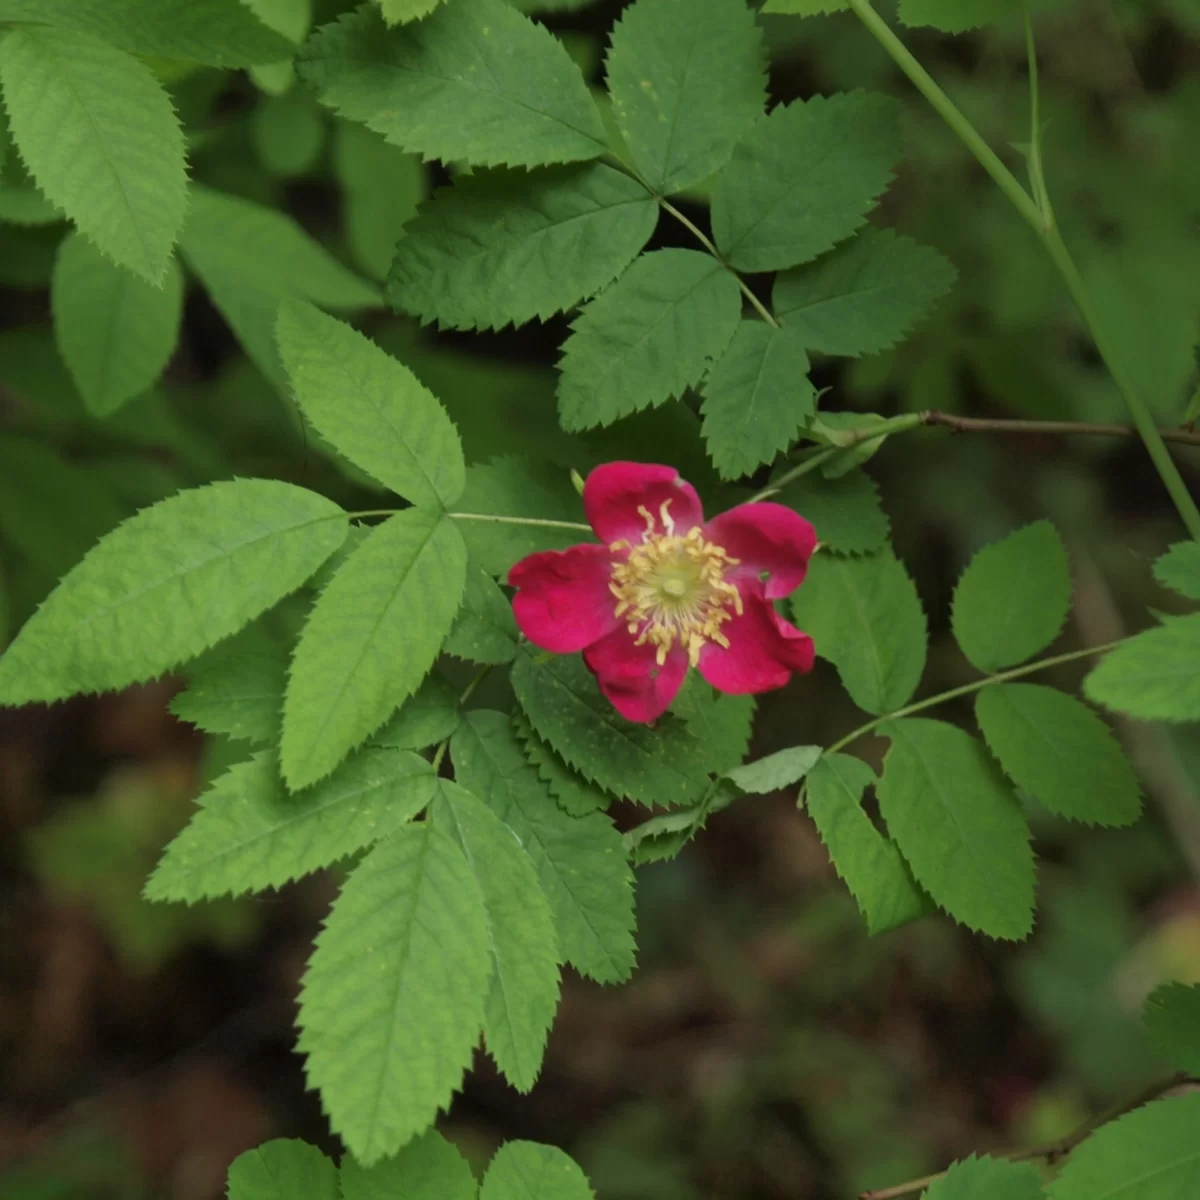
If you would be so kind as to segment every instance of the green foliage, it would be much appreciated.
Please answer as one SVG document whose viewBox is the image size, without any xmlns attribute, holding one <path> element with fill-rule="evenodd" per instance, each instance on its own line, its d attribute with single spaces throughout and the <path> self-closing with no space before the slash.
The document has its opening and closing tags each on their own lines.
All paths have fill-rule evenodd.
<svg viewBox="0 0 1200 1200">
<path fill-rule="evenodd" d="M 438 1109 L 446 1107 L 470 1060 L 482 1024 L 491 967 L 486 910 L 470 867 L 455 842 L 427 821 L 406 826 L 375 847 L 349 876 L 321 932 L 302 984 L 299 1048 L 306 1053 L 308 1082 L 318 1089 L 331 1122 L 357 1160 L 369 1167 L 430 1126 Z"/>
<path fill-rule="evenodd" d="M 891 525 L 881 506 L 878 487 L 864 471 L 854 470 L 830 479 L 813 471 L 787 485 L 773 500 L 793 508 L 813 524 L 822 547 L 842 554 L 876 554 L 886 546 Z"/>
<path fill-rule="evenodd" d="M 869 557 L 848 558 L 818 553 L 811 562 L 807 579 L 790 601 L 796 623 L 813 637 L 817 654 L 833 663 L 853 701 L 868 712 L 882 714 L 896 710 L 910 699 L 923 673 L 926 653 L 926 620 L 916 590 L 904 567 L 889 550 Z"/>
<path fill-rule="evenodd" d="M 594 1195 L 581 1169 L 569 1156 L 555 1147 L 524 1141 L 512 1141 L 502 1146 L 490 1163 L 480 1189 L 479 1200 L 594 1200 Z"/>
<path fill-rule="evenodd" d="M 718 693 L 694 671 L 685 678 L 685 683 L 669 710 L 684 721 L 687 731 L 695 740 L 695 753 L 698 765 L 705 771 L 720 774 L 742 762 L 749 747 L 755 711 L 755 697 L 751 695 L 731 695 Z"/>
<path fill-rule="evenodd" d="M 340 1200 L 337 1168 L 317 1148 L 299 1140 L 276 1139 L 244 1152 L 231 1164 L 228 1175 L 227 1194 L 230 1200 L 291 1200 L 302 1195 L 313 1200 Z"/>
<path fill-rule="evenodd" d="M 440 190 L 406 228 L 389 277 L 388 297 L 395 308 L 450 328 L 498 328 L 552 315 L 599 291 L 626 268 L 652 235 L 658 218 L 657 204 L 640 183 L 602 163 L 546 168 L 537 172 L 489 171 L 466 176 L 450 188 Z"/>
<path fill-rule="evenodd" d="M 562 958 L 599 982 L 616 982 L 629 977 L 634 961 L 632 882 L 621 839 L 607 816 L 598 812 L 577 818 L 565 814 L 527 760 L 505 714 L 480 710 L 469 715 L 452 739 L 451 751 L 458 782 L 484 801 L 515 834 L 531 858 L 552 912 Z"/>
<path fill-rule="evenodd" d="M 1061 632 L 1070 606 L 1071 586 L 1068 560 L 1061 538 L 1049 521 L 1037 521 L 982 549 L 972 560 L 958 582 L 954 595 L 952 613 L 954 635 L 967 658 L 981 671 L 992 672 L 1021 663 L 1047 647 Z"/>
<path fill-rule="evenodd" d="M 682 395 L 686 388 L 696 384 L 733 339 L 740 313 L 741 297 L 735 277 L 709 255 L 689 250 L 665 249 L 641 256 L 617 282 L 588 304 L 572 325 L 572 333 L 563 346 L 558 394 L 560 419 L 565 430 L 579 430 L 608 425 L 620 418 Z"/>
<path fill-rule="evenodd" d="M 342 1200 L 429 1200 L 476 1200 L 477 1185 L 469 1165 L 457 1149 L 437 1132 L 431 1130 L 409 1142 L 393 1157 L 366 1168 L 349 1156 L 343 1160 L 341 1167 Z"/>
<path fill-rule="evenodd" d="M 377 730 L 418 686 L 428 672 L 453 623 L 463 596 L 467 555 L 455 523 L 438 514 L 410 508 L 390 518 L 371 533 L 317 599 L 294 653 L 284 707 L 281 753 L 282 772 L 292 790 L 303 788 L 327 775 L 348 752 Z"/>
<path fill-rule="evenodd" d="M 536 1082 L 559 995 L 556 937 L 552 916 L 533 864 L 514 830 L 500 820 L 488 806 L 457 784 L 443 781 L 430 818 L 459 845 L 477 882 L 487 917 L 492 974 L 484 1017 L 484 1036 L 491 1055 L 514 1087 L 527 1093 Z"/>
<path fill-rule="evenodd" d="M 1089 699 L 1114 711 L 1145 720 L 1188 721 L 1200 720 L 1200 614 L 1170 619 L 1166 625 L 1146 631 L 1130 639 L 1109 654 L 1084 680 L 1084 691 Z"/>
<path fill-rule="evenodd" d="M 1200 1075 L 1200 984 L 1186 985 L 1179 982 L 1158 987 L 1146 1001 L 1143 1020 L 1151 1041 L 1160 1054 L 1175 1067 L 1192 1075 Z"/>
<path fill-rule="evenodd" d="M 991 23 L 1002 18 L 1012 18 L 1019 12 L 1019 6 L 1015 0 L 900 0 L 899 13 L 901 21 L 910 26 L 931 26 L 948 33 L 959 33 Z"/>
<path fill-rule="evenodd" d="M 744 130 L 761 115 L 766 101 L 765 74 L 760 32 L 743 0 L 635 0 L 613 27 L 606 65 L 608 85 L 618 125 L 635 167 L 654 193 L 669 196 L 700 183 L 726 163 Z"/>
<path fill-rule="evenodd" d="M 282 95 L 266 97 L 255 110 L 251 119 L 250 133 L 258 157 L 268 171 L 283 178 L 301 177 L 311 172 L 317 165 L 325 142 L 326 116 L 314 100 L 301 89 L 294 88 Z"/>
<path fill-rule="evenodd" d="M 0 703 L 17 704 L 58 699 L 81 692 L 121 688 L 167 671 L 238 630 L 305 581 L 342 542 L 347 525 L 337 504 L 304 489 L 272 480 L 239 480 L 188 490 L 140 512 L 109 534 L 67 575 L 0 659 Z"/>
<path fill-rule="evenodd" d="M 881 95 L 857 92 L 829 97 L 820 96 L 778 107 L 757 123 L 735 149 L 732 158 L 719 175 L 712 197 L 712 224 L 715 242 L 733 267 L 751 272 L 788 268 L 816 257 L 853 233 L 888 184 L 900 151 L 899 112 L 895 102 Z"/>
<path fill-rule="evenodd" d="M 167 94 L 144 63 L 90 36 L 33 24 L 7 33 L 0 42 L 0 76 L 13 139 L 37 184 L 105 254 L 155 284 L 161 283 L 183 221 L 187 198 L 183 135 Z"/>
<path fill-rule="evenodd" d="M 1030 1164 L 982 1156 L 972 1156 L 951 1165 L 944 1177 L 934 1182 L 924 1194 L 924 1200 L 1043 1200 L 1042 1180 L 1037 1170 Z"/>
<path fill-rule="evenodd" d="M 823 754 L 821 747 L 803 745 L 790 747 L 726 772 L 726 776 L 744 792 L 751 794 L 765 794 L 788 787 L 805 778 Z"/>
<path fill-rule="evenodd" d="M 778 275 L 775 282 L 772 300 L 775 317 L 794 330 L 803 346 L 829 354 L 857 356 L 886 350 L 902 340 L 954 283 L 956 271 L 939 252 L 888 230 L 869 227 L 854 238 L 819 258 L 814 264 Z"/>
<path fill-rule="evenodd" d="M 436 779 L 427 760 L 407 751 L 369 748 L 353 756 L 324 781 L 298 796 L 289 795 L 281 782 L 276 753 L 267 750 L 229 769 L 198 800 L 200 808 L 186 828 L 170 843 L 145 889 L 148 900 L 195 900 L 276 888 L 346 857 L 397 830 L 430 803 L 436 791 Z"/>
<path fill-rule="evenodd" d="M 1071 1154 L 1056 1179 L 1046 1188 L 1049 1200 L 1177 1200 L 1187 1194 L 1200 1168 L 1200 1147 L 1194 1133 L 1200 1126 L 1200 1092 L 1149 1103 L 1099 1128 Z"/>
<path fill-rule="evenodd" d="M 106 258 L 83 235 L 75 234 L 62 241 L 56 259 L 51 292 L 56 340 L 63 358 L 89 411 L 104 418 L 154 383 L 173 354 L 179 335 L 183 301 L 183 278 L 175 260 L 169 261 L 161 286 L 152 285 Z"/>
<path fill-rule="evenodd" d="M 815 411 L 816 391 L 807 377 L 809 363 L 802 339 L 791 328 L 770 326 L 760 320 L 742 320 L 726 350 L 715 365 L 705 385 L 703 434 L 713 461 L 724 478 L 735 479 L 753 472 L 759 465 L 770 462 L 791 443 Z"/>
<path fill-rule="evenodd" d="M 843 10 L 849 7 L 848 0 L 767 0 L 762 9 L 763 13 L 810 16 Z"/>
<path fill-rule="evenodd" d="M 394 717 L 370 738 L 370 745 L 412 750 L 422 749 L 448 738 L 458 726 L 460 719 L 458 699 L 453 689 L 436 675 L 430 675 L 415 694 L 405 701 Z"/>
<path fill-rule="evenodd" d="M 880 732 L 892 741 L 877 790 L 880 809 L 891 833 L 921 886 L 951 916 L 971 928 L 998 939 L 1020 940 L 1029 934 L 1033 921 L 1034 865 L 1027 826 L 1016 799 L 976 739 L 941 721 L 909 719 L 885 723 Z"/>
<path fill-rule="evenodd" d="M 279 348 L 300 407 L 319 432 L 349 460 L 415 504 L 437 507 L 451 504 L 461 495 L 465 482 L 461 445 L 454 427 L 436 398 L 402 365 L 361 334 L 310 305 L 294 301 L 281 305 L 278 320 Z"/>
<path fill-rule="evenodd" d="M 381 9 L 385 20 L 389 25 L 397 24 L 418 19 L 427 15 L 444 0 L 380 0 Z"/>
<path fill-rule="evenodd" d="M 279 737 L 287 672 L 287 657 L 282 649 L 260 638 L 249 643 L 239 636 L 220 644 L 193 667 L 188 687 L 173 698 L 170 707 L 173 714 L 207 732 L 259 744 L 274 743 Z"/>
<path fill-rule="evenodd" d="M 1140 815 L 1140 790 L 1136 776 L 1106 724 L 1079 701 L 1055 689 L 1034 684 L 1010 683 L 984 688 L 976 696 L 976 716 L 987 744 L 1013 782 L 1060 816 L 1100 825 L 1128 825 Z"/>
<path fill-rule="evenodd" d="M 489 573 L 475 564 L 467 569 L 465 592 L 461 612 L 444 645 L 445 652 L 473 662 L 496 665 L 511 661 L 516 653 L 519 634 L 510 602 Z"/>
<path fill-rule="evenodd" d="M 554 750 L 535 733 L 524 714 L 518 711 L 514 716 L 514 730 L 524 746 L 527 758 L 562 809 L 574 818 L 607 808 L 610 798 L 570 768 Z"/>
<path fill-rule="evenodd" d="M 1200 600 L 1200 543 L 1190 541 L 1175 544 L 1155 562 L 1153 570 L 1155 579 L 1164 586 L 1190 599 Z"/>
<path fill-rule="evenodd" d="M 428 158 L 464 160 L 475 165 L 538 166 L 596 158 L 606 150 L 603 124 L 579 71 L 557 38 L 501 0 L 450 0 L 418 24 L 387 28 L 377 7 L 368 4 L 317 31 L 300 52 L 300 73 L 331 109 L 384 135 L 389 142 Z"/>
</svg>

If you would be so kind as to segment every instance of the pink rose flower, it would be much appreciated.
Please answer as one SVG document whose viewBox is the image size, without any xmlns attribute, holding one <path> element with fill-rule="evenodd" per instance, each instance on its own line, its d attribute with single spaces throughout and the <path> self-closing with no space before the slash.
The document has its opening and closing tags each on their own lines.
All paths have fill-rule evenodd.
<svg viewBox="0 0 1200 1200">
<path fill-rule="evenodd" d="M 790 594 L 803 580 L 818 538 L 812 525 L 791 509 L 772 503 L 744 503 L 706 522 L 696 491 L 669 466 L 614 461 L 594 469 L 585 482 L 583 500 L 587 520 L 602 542 L 530 555 L 512 567 L 508 581 L 517 591 L 513 607 L 520 630 L 537 647 L 559 654 L 580 652 L 607 699 L 629 721 L 648 723 L 660 716 L 675 698 L 691 666 L 713 687 L 730 694 L 758 693 L 783 686 L 794 671 L 810 671 L 814 659 L 813 640 L 781 617 L 770 601 Z"/>
</svg>

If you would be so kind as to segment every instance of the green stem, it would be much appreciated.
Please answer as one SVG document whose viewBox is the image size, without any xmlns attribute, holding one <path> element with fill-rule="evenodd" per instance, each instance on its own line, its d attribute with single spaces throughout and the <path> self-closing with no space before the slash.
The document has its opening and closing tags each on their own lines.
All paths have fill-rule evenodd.
<svg viewBox="0 0 1200 1200">
<path fill-rule="evenodd" d="M 795 467 L 782 475 L 769 486 L 752 496 L 747 503 L 757 503 L 776 494 L 789 484 L 817 469 L 844 448 L 839 446 L 831 446 L 811 454 Z"/>
<path fill-rule="evenodd" d="M 559 520 L 515 517 L 502 515 L 450 512 L 448 516 L 457 520 L 472 520 L 515 525 L 579 530 L 593 533 L 591 526 L 586 524 Z"/>
<path fill-rule="evenodd" d="M 1029 157 L 1030 181 L 1034 199 L 1042 215 L 1044 227 L 1051 228 L 1056 224 L 1045 182 L 1042 159 L 1039 75 L 1035 41 L 1028 0 L 1022 0 L 1022 7 L 1030 89 L 1030 113 L 1031 127 Z"/>
</svg>

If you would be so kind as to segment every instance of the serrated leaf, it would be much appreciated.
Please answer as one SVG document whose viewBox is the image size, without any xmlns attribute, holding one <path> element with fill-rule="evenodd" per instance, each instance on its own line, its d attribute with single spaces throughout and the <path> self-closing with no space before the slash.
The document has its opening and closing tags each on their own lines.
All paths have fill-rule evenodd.
<svg viewBox="0 0 1200 1200">
<path fill-rule="evenodd" d="M 695 751 L 697 762 L 704 771 L 721 774 L 742 761 L 749 747 L 756 704 L 754 695 L 730 695 L 717 692 L 693 671 L 687 676 L 683 687 L 670 707 L 670 711 L 684 722 L 688 733 L 695 739 Z"/>
<path fill-rule="evenodd" d="M 516 654 L 519 633 L 510 602 L 489 573 L 477 565 L 470 565 L 467 570 L 466 587 L 461 611 L 444 645 L 445 652 L 475 663 L 497 665 L 511 661 Z"/>
<path fill-rule="evenodd" d="M 325 104 L 348 119 L 362 122 L 397 145 L 430 159 L 461 160 L 477 165 L 538 166 L 596 158 L 607 149 L 603 124 L 582 77 L 565 48 L 553 35 L 501 0 L 450 0 L 420 23 L 388 29 L 377 7 L 367 5 L 318 30 L 300 51 L 299 71 Z"/>
<path fill-rule="evenodd" d="M 818 553 L 812 560 L 805 582 L 790 601 L 796 622 L 813 637 L 817 655 L 833 662 L 852 700 L 867 712 L 881 714 L 897 710 L 909 700 L 921 679 L 925 664 L 927 633 L 926 619 L 914 585 L 902 563 L 889 550 L 868 557 L 846 558 Z"/>
<path fill-rule="evenodd" d="M 717 362 L 704 386 L 703 433 L 709 452 L 723 479 L 736 479 L 771 461 L 791 444 L 815 410 L 816 391 L 807 375 L 810 365 L 802 339 L 789 327 L 775 327 L 758 320 L 742 320 L 723 355 Z"/>
<path fill-rule="evenodd" d="M 749 272 L 782 269 L 813 259 L 856 231 L 890 181 L 892 169 L 900 156 L 899 108 L 895 101 L 879 94 L 855 92 L 781 105 L 756 124 L 734 150 L 732 158 L 718 178 L 712 194 L 712 225 L 715 242 L 732 266 Z"/>
<path fill-rule="evenodd" d="M 873 770 L 861 759 L 842 754 L 831 754 L 816 761 L 807 774 L 805 789 L 808 811 L 838 873 L 848 887 L 866 921 L 869 933 L 878 934 L 917 919 L 929 911 L 929 904 L 916 884 L 896 845 L 879 831 L 861 806 L 865 790 L 877 782 Z M 811 752 L 816 747 L 797 747 Z"/>
<path fill-rule="evenodd" d="M 980 550 L 963 573 L 955 590 L 952 608 L 953 634 L 969 661 L 981 671 L 992 672 L 1021 663 L 1047 647 L 1061 632 L 1070 606 L 1071 582 L 1066 550 L 1054 526 L 1047 521 L 1037 521 Z"/>
<path fill-rule="evenodd" d="M 406 1200 L 476 1200 L 478 1188 L 469 1164 L 456 1147 L 434 1130 L 429 1130 L 404 1146 L 397 1155 L 366 1168 L 348 1155 L 343 1161 L 341 1168 L 342 1200 L 396 1200 L 402 1196 Z"/>
<path fill-rule="evenodd" d="M 1200 720 L 1200 617 L 1199 613 L 1170 619 L 1166 625 L 1146 631 L 1125 642 L 1109 654 L 1084 680 L 1084 694 L 1091 700 L 1111 710 L 1145 720 L 1190 721 Z"/>
<path fill-rule="evenodd" d="M 640 183 L 602 163 L 547 168 L 532 173 L 499 170 L 474 173 L 437 192 L 405 230 L 388 280 L 388 298 L 395 308 L 452 329 L 495 328 L 546 318 L 596 293 L 620 274 L 648 241 L 657 223 L 658 205 Z"/>
<path fill-rule="evenodd" d="M 307 489 L 269 480 L 238 480 L 187 490 L 144 510 L 113 530 L 72 569 L 0 658 L 0 703 L 15 704 L 54 700 L 82 692 L 116 689 L 155 677 L 231 635 L 302 584 L 339 545 L 347 528 L 339 506 Z"/>
<path fill-rule="evenodd" d="M 813 471 L 786 486 L 773 500 L 793 508 L 813 524 L 821 546 L 840 554 L 874 554 L 886 548 L 891 524 L 881 505 L 878 487 L 870 476 L 859 470 L 828 479 Z"/>
<path fill-rule="evenodd" d="M 414 695 L 404 702 L 399 711 L 370 740 L 370 745 L 398 749 L 419 750 L 448 738 L 458 726 L 460 718 L 458 697 L 449 684 L 436 675 L 429 675 Z"/>
<path fill-rule="evenodd" d="M 462 853 L 448 837 L 424 822 L 405 826 L 373 849 L 348 877 L 317 941 L 300 993 L 300 1048 L 307 1056 L 306 1072 L 310 1085 L 320 1090 L 324 1110 L 356 1159 L 369 1167 L 430 1126 L 438 1110 L 447 1106 L 468 1065 L 482 1025 L 490 970 L 486 914 L 476 882 Z"/>
<path fill-rule="evenodd" d="M 572 326 L 572 333 L 563 346 L 558 391 L 560 422 L 570 432 L 610 424 L 620 418 L 681 395 L 687 387 L 695 385 L 728 345 L 737 327 L 742 300 L 735 277 L 711 256 L 690 250 L 666 249 L 642 255 L 617 282 L 587 304 Z"/>
<path fill-rule="evenodd" d="M 1028 1163 L 997 1159 L 987 1156 L 971 1157 L 952 1164 L 943 1177 L 933 1182 L 924 1194 L 924 1200 L 1043 1200 L 1044 1195 L 1041 1177 L 1036 1169 Z"/>
<path fill-rule="evenodd" d="M 582 1170 L 568 1155 L 555 1147 L 524 1141 L 511 1141 L 504 1144 L 492 1159 L 480 1189 L 479 1200 L 594 1200 L 594 1195 Z"/>
<path fill-rule="evenodd" d="M 987 744 L 1013 782 L 1060 816 L 1099 825 L 1126 825 L 1138 820 L 1141 803 L 1138 779 L 1108 727 L 1094 713 L 1072 697 L 1050 687 L 1011 682 L 981 689 L 976 698 L 976 716 Z"/>
<path fill-rule="evenodd" d="M 1200 1075 L 1200 984 L 1169 983 L 1157 988 L 1146 1001 L 1143 1014 L 1143 1021 L 1150 1039 L 1159 1053 L 1176 1068 L 1193 1075 Z"/>
<path fill-rule="evenodd" d="M 762 113 L 767 97 L 761 34 L 743 0 L 636 0 L 613 27 L 606 63 L 607 83 L 618 125 L 637 171 L 657 194 L 672 195 L 702 182 L 727 162 L 738 139 Z"/>
<path fill-rule="evenodd" d="M 887 229 L 867 228 L 852 240 L 828 252 L 812 264 L 780 274 L 775 281 L 772 299 L 774 315 L 787 327 L 794 329 L 803 346 L 829 354 L 855 356 L 875 353 L 898 344 L 952 286 L 957 274 L 951 263 L 937 251 Z"/>
<path fill-rule="evenodd" d="M 431 812 L 433 821 L 459 845 L 478 884 L 487 917 L 493 971 L 484 1018 L 484 1041 L 500 1069 L 519 1092 L 531 1090 L 540 1072 L 547 1036 L 560 997 L 554 923 L 533 864 L 514 831 L 497 817 L 490 808 L 463 787 L 443 780 Z"/>
<path fill-rule="evenodd" d="M 1190 599 L 1200 600 L 1200 543 L 1189 541 L 1175 544 L 1154 563 L 1153 572 L 1155 579 L 1164 586 Z"/>
<path fill-rule="evenodd" d="M 287 670 L 287 657 L 283 649 L 266 643 L 247 646 L 236 638 L 217 647 L 193 674 L 187 688 L 172 699 L 170 709 L 174 716 L 207 732 L 260 744 L 275 742 L 279 737 Z"/>
<path fill-rule="evenodd" d="M 619 835 L 606 815 L 598 812 L 575 819 L 562 811 L 526 758 L 511 729 L 508 717 L 498 712 L 478 711 L 470 713 L 452 738 L 451 749 L 457 780 L 482 800 L 513 830 L 532 860 L 553 915 L 561 956 L 579 970 L 600 982 L 616 982 L 628 977 L 634 964 L 632 879 Z"/>
<path fill-rule="evenodd" d="M 710 798 L 698 805 L 675 810 L 653 817 L 626 831 L 623 840 L 634 866 L 670 860 L 678 856 L 688 843 L 703 829 L 714 806 Z"/>
<path fill-rule="evenodd" d="M 183 277 L 174 259 L 169 260 L 161 286 L 156 286 L 112 262 L 80 234 L 69 235 L 59 246 L 50 289 L 57 346 L 90 413 L 101 418 L 109 415 L 154 383 L 173 355 L 179 335 L 183 300 Z"/>
<path fill-rule="evenodd" d="M 390 25 L 399 24 L 419 19 L 433 11 L 444 0 L 380 0 L 380 5 L 385 21 Z"/>
<path fill-rule="evenodd" d="M 388 749 L 366 749 L 345 762 L 332 776 L 299 795 L 289 795 L 280 779 L 277 755 L 272 751 L 260 752 L 246 762 L 235 765 L 198 799 L 199 811 L 167 847 L 144 892 L 149 900 L 191 901 L 276 888 L 344 858 L 398 830 L 432 801 L 438 786 L 430 762 L 413 753 Z"/>
<path fill-rule="evenodd" d="M 570 815 L 577 817 L 606 809 L 611 801 L 605 793 L 572 770 L 550 746 L 538 736 L 522 712 L 518 710 L 514 715 L 514 730 L 524 746 L 527 758 L 563 810 Z"/>
<path fill-rule="evenodd" d="M 908 26 L 931 26 L 948 33 L 960 33 L 1006 18 L 1014 18 L 1021 12 L 1017 0 L 899 0 L 899 19 Z"/>
<path fill-rule="evenodd" d="M 762 10 L 766 14 L 782 14 L 797 15 L 802 17 L 832 13 L 850 8 L 848 0 L 766 0 Z"/>
<path fill-rule="evenodd" d="M 745 793 L 763 795 L 788 787 L 805 778 L 822 755 L 822 747 L 805 745 L 789 747 L 726 772 L 726 776 Z"/>
<path fill-rule="evenodd" d="M 300 407 L 322 435 L 350 461 L 415 504 L 437 507 L 450 505 L 461 495 L 466 478 L 459 437 L 443 407 L 409 370 L 356 330 L 301 301 L 286 301 L 280 306 L 277 327 L 280 352 Z"/>
<path fill-rule="evenodd" d="M 334 1164 L 316 1147 L 299 1140 L 275 1139 L 239 1155 L 229 1167 L 227 1185 L 227 1200 L 292 1200 L 300 1194 L 311 1200 L 339 1200 L 338 1171 Z"/>
<path fill-rule="evenodd" d="M 653 728 L 624 720 L 601 694 L 593 678 L 577 656 L 558 656 L 540 663 L 527 648 L 517 655 L 512 672 L 513 690 L 536 732 L 572 767 L 610 793 L 651 805 L 666 806 L 694 804 L 705 794 L 709 782 L 701 764 L 702 749 L 681 723 L 662 720 Z"/>
<path fill-rule="evenodd" d="M 10 31 L 0 43 L 0 75 L 13 138 L 38 186 L 107 255 L 153 283 L 161 282 L 184 217 L 187 199 L 183 135 L 169 98 L 148 67 L 128 54 L 90 36 L 55 28 L 32 25 Z"/>
<path fill-rule="evenodd" d="M 304 788 L 327 774 L 349 751 L 377 730 L 418 686 L 431 667 L 457 614 L 465 582 L 466 552 L 455 524 L 438 514 L 410 508 L 388 519 L 369 536 L 316 601 L 295 651 L 285 699 L 281 748 L 282 775 L 293 790 Z"/>
<path fill-rule="evenodd" d="M 993 938 L 1019 940 L 1028 935 L 1032 926 L 1034 895 L 1034 863 L 1026 821 L 1015 798 L 978 741 L 959 729 L 940 721 L 912 718 L 886 723 L 879 732 L 892 740 L 877 791 L 880 809 L 889 830 L 923 889 L 956 920 Z"/>
<path fill-rule="evenodd" d="M 1195 1134 L 1200 1125 L 1200 1091 L 1155 1101 L 1101 1126 L 1072 1152 L 1055 1180 L 1047 1187 L 1048 1200 L 1182 1200 L 1191 1190 L 1200 1168 L 1200 1147 Z"/>
</svg>

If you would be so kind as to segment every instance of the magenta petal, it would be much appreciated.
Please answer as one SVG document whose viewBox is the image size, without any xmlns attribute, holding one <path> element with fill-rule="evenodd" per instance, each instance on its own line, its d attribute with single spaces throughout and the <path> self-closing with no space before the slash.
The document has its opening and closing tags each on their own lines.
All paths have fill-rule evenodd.
<svg viewBox="0 0 1200 1200">
<path fill-rule="evenodd" d="M 642 507 L 654 517 L 656 533 L 665 532 L 660 519 L 662 504 L 669 502 L 668 513 L 675 525 L 675 533 L 682 535 L 703 521 L 703 509 L 695 490 L 670 466 L 618 461 L 599 466 L 588 475 L 583 491 L 583 502 L 587 519 L 601 540 L 608 543 L 624 540 L 634 543 L 640 542 L 647 529 L 646 519 L 638 510 Z"/>
<path fill-rule="evenodd" d="M 514 615 L 521 631 L 532 643 L 545 650 L 562 654 L 578 652 L 609 634 L 621 624 L 615 616 L 616 601 L 610 590 L 612 554 L 605 545 L 583 544 L 565 550 L 536 553 L 518 562 L 509 572 L 508 583 L 518 589 L 513 602 Z"/>
<path fill-rule="evenodd" d="M 779 616 L 761 590 L 751 586 L 741 586 L 744 611 L 721 625 L 721 631 L 729 641 L 728 649 L 711 642 L 701 652 L 698 669 L 704 679 L 720 691 L 733 694 L 757 693 L 782 687 L 795 671 L 806 672 L 812 669 L 815 648 L 810 637 Z"/>
<path fill-rule="evenodd" d="M 770 502 L 742 504 L 717 516 L 705 527 L 705 537 L 721 547 L 740 562 L 734 577 L 760 576 L 764 572 L 768 573 L 764 594 L 769 599 L 780 598 L 789 594 L 804 581 L 809 560 L 817 545 L 817 534 L 812 524 L 790 508 Z"/>
<path fill-rule="evenodd" d="M 601 691 L 623 717 L 632 722 L 649 723 L 661 716 L 679 692 L 688 668 L 687 654 L 678 648 L 670 652 L 665 663 L 660 667 L 656 660 L 656 648 L 649 644 L 635 645 L 635 636 L 623 628 L 584 650 L 584 662 L 596 677 Z"/>
</svg>

